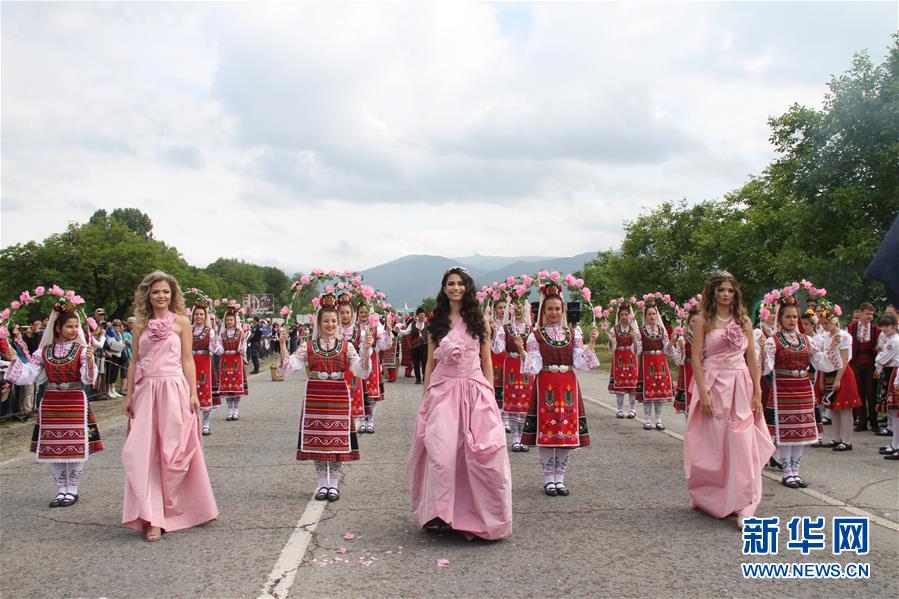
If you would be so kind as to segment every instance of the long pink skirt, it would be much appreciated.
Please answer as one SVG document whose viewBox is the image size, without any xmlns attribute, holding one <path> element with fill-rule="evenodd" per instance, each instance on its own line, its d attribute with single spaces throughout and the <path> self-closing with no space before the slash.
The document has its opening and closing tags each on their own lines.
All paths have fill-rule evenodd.
<svg viewBox="0 0 899 599">
<path fill-rule="evenodd" d="M 454 530 L 468 532 L 484 539 L 493 540 L 508 536 L 512 533 L 511 475 L 504 430 L 492 387 L 482 375 L 469 378 L 442 377 L 435 370 L 419 412 L 407 467 L 407 483 L 411 493 L 412 506 L 420 525 L 425 525 L 437 518 L 450 525 Z"/>
<path fill-rule="evenodd" d="M 699 509 L 718 518 L 724 518 L 735 513 L 745 516 L 753 516 L 762 496 L 762 471 L 775 449 L 762 417 L 755 418 L 751 409 L 753 389 L 751 377 L 745 366 L 738 369 L 719 369 L 713 364 L 703 363 L 704 376 L 713 407 L 714 416 L 708 417 L 701 408 L 695 381 L 691 387 L 693 402 L 688 417 L 684 446 L 684 466 L 689 494 Z"/>
<path fill-rule="evenodd" d="M 218 510 L 212 491 L 204 459 L 199 428 L 199 415 L 190 412 L 188 384 L 180 371 L 169 376 L 144 376 L 135 386 L 132 408 L 134 414 L 122 452 L 125 477 L 122 524 L 141 531 L 147 526 L 157 526 L 167 531 L 183 530 L 209 521 L 218 517 Z"/>
</svg>

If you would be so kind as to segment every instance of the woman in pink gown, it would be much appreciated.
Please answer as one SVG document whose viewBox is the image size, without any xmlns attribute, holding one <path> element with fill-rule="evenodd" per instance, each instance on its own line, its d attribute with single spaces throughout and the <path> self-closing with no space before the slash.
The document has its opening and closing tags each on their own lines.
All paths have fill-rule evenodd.
<svg viewBox="0 0 899 599">
<path fill-rule="evenodd" d="M 196 388 L 196 375 L 192 355 L 192 328 L 186 317 L 175 315 L 184 313 L 184 301 L 176 279 L 157 270 L 144 278 L 135 294 L 135 313 L 140 324 L 134 334 L 134 358 L 129 368 L 129 388 L 124 410 L 130 420 L 128 433 L 122 452 L 125 479 L 122 523 L 128 527 L 144 531 L 148 541 L 158 541 L 162 533 L 185 529 L 216 519 L 218 511 L 208 477 L 201 443 L 199 415 L 200 405 Z"/>
<path fill-rule="evenodd" d="M 692 354 L 694 377 L 692 386 L 693 408 L 689 411 L 684 446 L 684 465 L 688 491 L 695 507 L 717 518 L 724 518 L 736 513 L 738 526 L 742 526 L 743 518 L 753 516 L 762 496 L 762 470 L 775 450 L 763 419 L 759 367 L 755 354 L 752 328 L 743 305 L 741 292 L 733 275 L 720 271 L 710 278 L 703 293 L 703 313 L 694 319 Z"/>
<path fill-rule="evenodd" d="M 464 268 L 456 267 L 445 272 L 429 332 L 428 355 L 424 379 L 425 393 L 419 412 L 407 467 L 407 483 L 411 493 L 412 506 L 420 525 L 427 527 L 448 527 L 465 534 L 467 538 L 477 537 L 493 540 L 509 536 L 512 530 L 511 476 L 504 429 L 494 395 L 490 354 L 490 333 L 479 310 L 472 279 Z"/>
</svg>

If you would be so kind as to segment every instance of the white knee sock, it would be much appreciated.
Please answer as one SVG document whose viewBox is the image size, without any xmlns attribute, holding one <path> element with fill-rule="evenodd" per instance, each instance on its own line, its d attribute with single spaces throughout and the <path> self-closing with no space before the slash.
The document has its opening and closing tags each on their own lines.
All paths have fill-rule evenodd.
<svg viewBox="0 0 899 599">
<path fill-rule="evenodd" d="M 509 414 L 509 425 L 511 429 L 512 439 L 513 443 L 520 443 L 525 418 L 525 414 L 515 413 L 513 414 Z"/>
<path fill-rule="evenodd" d="M 374 425 L 375 417 L 376 410 L 378 405 L 377 402 L 372 402 L 370 406 L 370 413 L 367 417 L 367 421 L 369 425 Z"/>
<path fill-rule="evenodd" d="M 78 495 L 78 485 L 81 478 L 85 463 L 86 462 L 67 462 L 68 470 L 68 474 L 67 493 L 74 495 Z"/>
<path fill-rule="evenodd" d="M 655 406 L 656 422 L 660 424 L 662 420 L 661 416 L 662 416 L 663 403 L 661 402 L 657 402 L 654 404 Z"/>
<path fill-rule="evenodd" d="M 625 396 L 626 395 L 618 393 L 614 395 L 616 396 L 616 402 L 618 411 L 623 411 Z"/>
<path fill-rule="evenodd" d="M 68 480 L 68 463 L 49 463 L 50 467 L 58 493 L 65 493 L 67 488 Z"/>
<path fill-rule="evenodd" d="M 544 477 L 544 483 L 555 483 L 555 449 L 553 448 L 539 447 L 539 455 Z"/>
<path fill-rule="evenodd" d="M 202 411 L 202 427 L 207 429 L 210 428 L 211 414 L 211 408 L 203 408 Z"/>
<path fill-rule="evenodd" d="M 643 407 L 644 407 L 645 423 L 651 423 L 652 411 L 653 407 L 651 402 L 644 402 Z"/>
<path fill-rule="evenodd" d="M 565 475 L 567 471 L 569 463 L 570 449 L 556 449 L 555 453 L 554 468 L 555 483 L 564 483 Z"/>
<path fill-rule="evenodd" d="M 627 394 L 627 395 L 629 402 L 630 407 L 630 411 L 635 411 L 636 405 L 636 395 L 632 393 Z"/>
<path fill-rule="evenodd" d="M 504 410 L 501 412 L 502 418 L 502 420 L 504 427 L 509 428 L 510 426 L 510 417 L 509 413 Z"/>
<path fill-rule="evenodd" d="M 233 400 L 233 405 L 234 415 L 238 415 L 239 413 L 239 409 L 240 397 L 234 397 Z"/>
<path fill-rule="evenodd" d="M 319 488 L 323 487 L 327 488 L 329 485 L 327 463 L 323 461 L 314 460 L 314 465 L 317 477 L 318 483 Z"/>
</svg>

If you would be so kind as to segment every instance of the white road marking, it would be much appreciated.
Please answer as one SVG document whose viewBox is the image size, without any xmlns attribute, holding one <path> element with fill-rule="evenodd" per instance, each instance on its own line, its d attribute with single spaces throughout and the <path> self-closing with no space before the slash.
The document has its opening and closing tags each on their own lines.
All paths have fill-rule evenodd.
<svg viewBox="0 0 899 599">
<path fill-rule="evenodd" d="M 899 532 L 899 523 L 893 521 L 882 517 L 815 490 L 807 488 L 800 488 L 795 490 L 797 490 L 823 502 L 858 516 L 866 517 L 872 522 L 888 529 Z M 605 408 L 613 412 L 617 412 L 617 407 L 611 405 L 584 395 L 585 400 Z M 763 471 L 763 476 L 780 484 L 782 478 L 776 474 L 771 472 Z M 683 435 L 677 433 L 666 429 L 662 431 L 658 431 L 683 442 L 684 439 Z M 635 422 L 639 419 L 634 419 Z"/>
<path fill-rule="evenodd" d="M 286 599 L 314 532 L 324 512 L 327 501 L 316 501 L 313 497 L 307 505 L 294 530 L 280 554 L 258 599 Z"/>
</svg>

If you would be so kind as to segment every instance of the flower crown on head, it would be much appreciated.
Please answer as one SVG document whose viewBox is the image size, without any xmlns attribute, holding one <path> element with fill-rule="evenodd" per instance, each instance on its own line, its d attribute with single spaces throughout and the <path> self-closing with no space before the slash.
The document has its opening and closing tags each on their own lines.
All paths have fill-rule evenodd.
<svg viewBox="0 0 899 599">
<path fill-rule="evenodd" d="M 52 310 L 58 313 L 69 312 L 76 312 L 76 305 L 65 297 L 60 297 L 56 303 L 52 306 Z"/>
<path fill-rule="evenodd" d="M 777 300 L 780 306 L 798 306 L 798 301 L 795 295 L 783 295 Z"/>
<path fill-rule="evenodd" d="M 343 291 L 336 298 L 337 304 L 348 304 L 352 306 L 353 302 L 353 294 L 347 291 Z"/>
<path fill-rule="evenodd" d="M 332 293 L 325 293 L 320 296 L 319 301 L 319 307 L 336 307 L 338 302 L 338 298 Z"/>
<path fill-rule="evenodd" d="M 557 297 L 562 298 L 562 290 L 561 286 L 555 283 L 547 283 L 540 286 L 540 293 L 544 298 Z"/>
<path fill-rule="evenodd" d="M 206 301 L 199 299 L 194 301 L 192 305 L 193 309 L 199 309 L 208 310 L 209 305 Z"/>
</svg>

